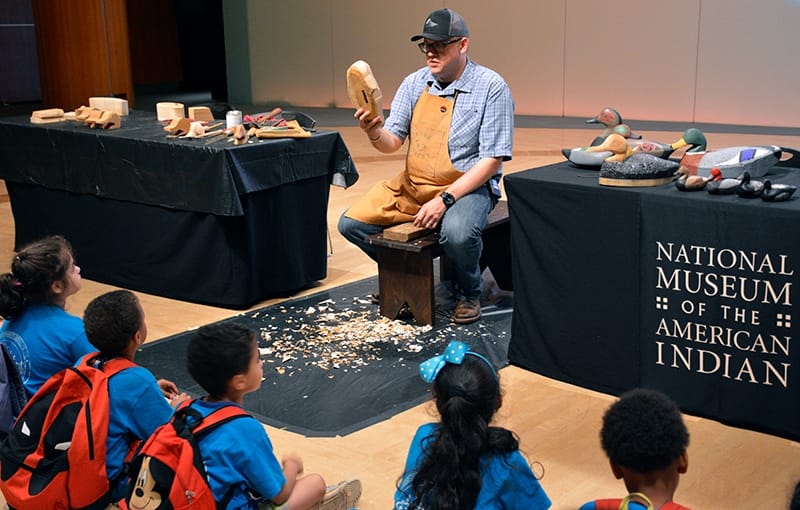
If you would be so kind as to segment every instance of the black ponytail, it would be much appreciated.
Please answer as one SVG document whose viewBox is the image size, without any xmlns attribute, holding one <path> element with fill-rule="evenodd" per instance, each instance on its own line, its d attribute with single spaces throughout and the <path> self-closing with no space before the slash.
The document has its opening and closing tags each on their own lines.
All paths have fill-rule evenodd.
<svg viewBox="0 0 800 510">
<path fill-rule="evenodd" d="M 0 315 L 5 319 L 19 317 L 29 304 L 52 303 L 54 296 L 52 290 L 53 283 L 65 279 L 72 255 L 72 249 L 70 243 L 61 236 L 51 236 L 30 244 L 21 249 L 12 260 L 10 272 L 0 275 Z"/>
<path fill-rule="evenodd" d="M 500 455 L 516 451 L 520 444 L 512 432 L 503 428 L 489 425 L 500 403 L 500 388 L 496 373 L 484 359 L 467 354 L 461 364 L 446 364 L 433 381 L 432 391 L 441 420 L 441 424 L 436 433 L 423 444 L 423 454 L 412 482 L 414 499 L 409 508 L 424 508 L 428 510 L 458 510 L 474 508 L 481 488 L 480 462 L 482 457 L 489 455 Z"/>
</svg>

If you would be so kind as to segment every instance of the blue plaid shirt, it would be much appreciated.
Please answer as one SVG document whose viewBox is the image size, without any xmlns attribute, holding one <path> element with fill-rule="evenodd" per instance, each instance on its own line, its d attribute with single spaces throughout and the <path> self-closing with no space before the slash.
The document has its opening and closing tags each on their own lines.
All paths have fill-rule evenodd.
<svg viewBox="0 0 800 510">
<path fill-rule="evenodd" d="M 430 86 L 428 93 L 443 97 L 454 97 L 457 90 L 448 146 L 453 167 L 462 172 L 466 172 L 482 158 L 491 157 L 501 157 L 504 162 L 512 158 L 514 115 L 514 104 L 510 89 L 501 76 L 492 70 L 478 64 L 468 58 L 466 67 L 458 79 L 442 90 L 429 69 L 425 67 L 407 76 L 401 84 L 392 102 L 390 113 L 383 128 L 404 140 L 408 137 L 413 109 L 426 86 Z M 502 165 L 491 182 L 495 195 L 501 195 L 498 184 L 502 173 Z"/>
</svg>

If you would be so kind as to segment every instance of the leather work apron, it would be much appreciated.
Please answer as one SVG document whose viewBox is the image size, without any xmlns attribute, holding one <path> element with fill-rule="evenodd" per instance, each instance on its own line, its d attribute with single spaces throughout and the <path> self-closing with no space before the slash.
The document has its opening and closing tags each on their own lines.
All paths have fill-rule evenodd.
<svg viewBox="0 0 800 510">
<path fill-rule="evenodd" d="M 413 112 L 410 129 L 410 143 L 406 160 L 406 168 L 392 179 L 376 184 L 347 211 L 346 216 L 359 221 L 375 225 L 388 226 L 411 221 L 423 204 L 434 198 L 464 174 L 453 167 L 449 154 L 448 143 L 453 110 L 457 94 L 453 100 L 429 94 L 427 86 L 418 100 Z"/>
</svg>

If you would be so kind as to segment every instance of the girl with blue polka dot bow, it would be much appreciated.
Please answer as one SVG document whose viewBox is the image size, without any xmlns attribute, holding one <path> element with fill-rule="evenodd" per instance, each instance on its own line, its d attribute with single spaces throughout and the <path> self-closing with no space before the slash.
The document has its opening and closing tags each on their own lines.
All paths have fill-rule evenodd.
<svg viewBox="0 0 800 510">
<path fill-rule="evenodd" d="M 404 471 L 395 494 L 394 509 L 442 510 L 447 509 L 515 509 L 546 510 L 552 503 L 520 451 L 518 439 L 514 433 L 504 428 L 491 425 L 492 418 L 502 403 L 498 374 L 488 359 L 481 354 L 471 351 L 465 343 L 455 341 L 450 343 L 442 354 L 420 364 L 420 376 L 431 385 L 431 392 L 441 419 L 438 423 L 428 423 L 419 428 L 411 444 Z"/>
</svg>

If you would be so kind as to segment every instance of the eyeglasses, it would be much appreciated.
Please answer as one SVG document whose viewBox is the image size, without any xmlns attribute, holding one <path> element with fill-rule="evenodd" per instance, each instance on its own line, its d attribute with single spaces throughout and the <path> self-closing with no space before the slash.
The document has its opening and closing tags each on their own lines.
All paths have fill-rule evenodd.
<svg viewBox="0 0 800 510">
<path fill-rule="evenodd" d="M 461 37 L 446 41 L 441 41 L 433 43 L 420 42 L 418 46 L 421 52 L 426 55 L 429 53 L 433 54 L 435 57 L 439 55 L 446 51 L 446 47 L 454 43 L 461 41 Z"/>
</svg>

